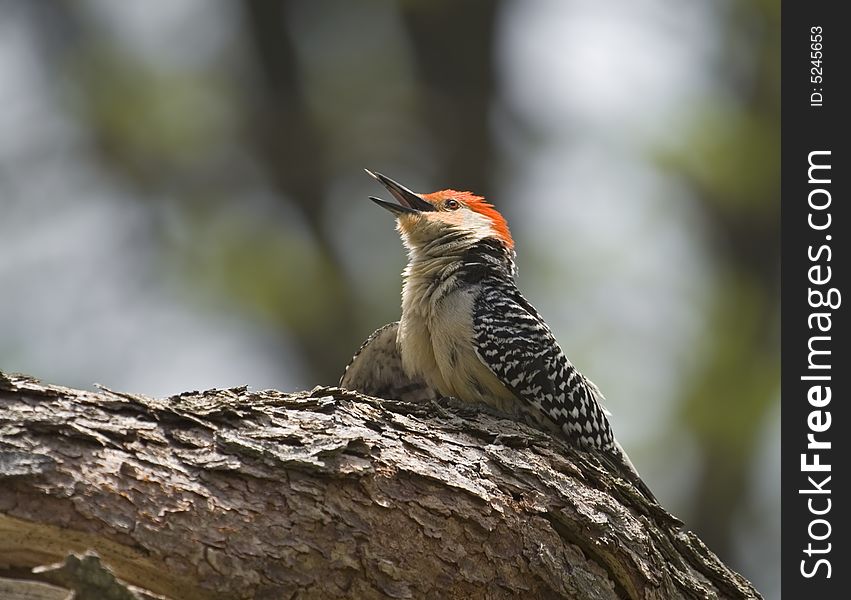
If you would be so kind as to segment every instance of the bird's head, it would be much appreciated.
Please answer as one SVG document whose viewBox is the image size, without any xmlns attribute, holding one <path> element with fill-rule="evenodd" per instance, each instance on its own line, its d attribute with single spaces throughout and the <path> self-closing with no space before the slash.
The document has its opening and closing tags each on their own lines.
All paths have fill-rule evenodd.
<svg viewBox="0 0 851 600">
<path fill-rule="evenodd" d="M 481 197 L 467 191 L 443 190 L 427 194 L 418 194 L 387 177 L 367 170 L 368 174 L 380 182 L 399 203 L 390 202 L 374 197 L 369 199 L 396 215 L 398 228 L 406 245 L 413 250 L 423 248 L 443 239 L 463 241 L 474 243 L 487 238 L 500 242 L 509 253 L 513 250 L 514 244 L 506 220 L 495 208 Z"/>
</svg>

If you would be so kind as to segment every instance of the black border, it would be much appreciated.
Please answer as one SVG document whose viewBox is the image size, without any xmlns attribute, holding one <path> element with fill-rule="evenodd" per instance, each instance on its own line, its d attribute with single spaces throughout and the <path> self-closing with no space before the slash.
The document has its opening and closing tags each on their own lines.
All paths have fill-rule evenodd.
<svg viewBox="0 0 851 600">
<path fill-rule="evenodd" d="M 848 244 L 851 228 L 844 205 L 851 201 L 848 183 L 848 154 L 844 138 L 850 128 L 841 120 L 851 118 L 851 101 L 847 92 L 851 51 L 851 23 L 840 17 L 841 2 L 796 2 L 782 1 L 781 56 L 782 79 L 781 186 L 782 401 L 782 589 L 786 598 L 838 599 L 851 597 L 848 529 L 849 495 L 840 490 L 851 486 L 849 447 L 849 379 L 851 375 L 851 356 L 848 341 L 851 336 L 846 304 L 851 303 L 851 290 L 847 288 Z M 831 578 L 825 578 L 826 570 L 823 564 L 815 577 L 805 578 L 801 573 L 801 559 L 807 559 L 811 567 L 817 557 L 808 558 L 804 551 L 809 541 L 807 526 L 816 517 L 808 511 L 807 496 L 798 491 L 808 487 L 807 476 L 820 474 L 801 472 L 801 454 L 807 450 L 808 416 L 813 409 L 806 395 L 813 383 L 800 378 L 808 373 L 808 342 L 813 333 L 807 324 L 810 313 L 822 311 L 808 304 L 808 269 L 816 263 L 831 266 L 832 280 L 821 288 L 837 287 L 842 294 L 842 303 L 831 315 L 830 343 L 831 403 L 822 409 L 831 411 L 831 427 L 818 437 L 832 442 L 831 450 L 822 452 L 821 462 L 831 464 L 831 511 L 824 517 L 832 524 L 829 538 L 816 544 L 832 543 L 830 553 L 822 555 L 831 562 Z M 808 183 L 809 152 L 829 149 L 831 169 L 831 228 L 818 232 L 808 226 L 808 194 L 819 185 Z M 822 27 L 822 83 L 811 82 L 811 27 Z M 822 260 L 812 262 L 808 256 L 809 246 L 814 254 L 825 242 L 831 246 L 831 261 L 826 263 L 827 251 L 821 254 Z M 819 91 L 823 94 L 822 106 L 811 106 L 811 92 Z"/>
</svg>

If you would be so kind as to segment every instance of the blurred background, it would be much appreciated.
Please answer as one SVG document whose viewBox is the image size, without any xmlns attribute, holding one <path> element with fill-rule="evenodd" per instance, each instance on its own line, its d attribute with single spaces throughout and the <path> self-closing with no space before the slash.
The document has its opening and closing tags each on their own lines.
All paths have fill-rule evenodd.
<svg viewBox="0 0 851 600">
<path fill-rule="evenodd" d="M 390 216 L 366 199 L 383 192 L 362 170 L 368 166 L 422 192 L 448 187 L 483 193 L 507 216 L 517 243 L 520 287 L 548 321 L 569 356 L 605 392 L 619 439 L 661 501 L 769 598 L 779 598 L 779 2 L 775 0 L 614 0 L 604 3 L 575 0 L 288 1 L 148 0 L 144 2 L 0 0 L 0 370 L 25 372 L 50 382 L 88 388 L 94 383 L 151 395 L 234 385 L 295 390 L 336 382 L 358 344 L 375 328 L 399 317 L 400 272 L 406 260 Z"/>
</svg>

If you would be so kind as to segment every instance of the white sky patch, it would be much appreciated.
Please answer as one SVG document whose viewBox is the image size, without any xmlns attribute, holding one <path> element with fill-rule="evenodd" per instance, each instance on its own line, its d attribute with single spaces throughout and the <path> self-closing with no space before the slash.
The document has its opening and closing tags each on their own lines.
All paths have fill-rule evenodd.
<svg viewBox="0 0 851 600">
<path fill-rule="evenodd" d="M 713 83 L 711 66 L 717 41 L 717 25 L 711 3 L 658 0 L 618 0 L 602 3 L 555 0 L 532 0 L 507 4 L 500 28 L 503 39 L 497 57 L 504 71 L 503 83 L 509 104 L 517 108 L 531 124 L 542 131 L 567 133 L 586 128 L 593 129 L 596 136 L 613 134 L 623 140 L 627 134 L 664 135 L 673 116 L 689 110 L 693 102 L 702 97 Z"/>
</svg>

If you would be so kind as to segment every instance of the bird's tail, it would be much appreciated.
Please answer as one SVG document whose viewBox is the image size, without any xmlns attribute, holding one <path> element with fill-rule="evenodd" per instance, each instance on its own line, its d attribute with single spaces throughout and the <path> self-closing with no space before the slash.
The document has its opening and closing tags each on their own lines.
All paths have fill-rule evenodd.
<svg viewBox="0 0 851 600">
<path fill-rule="evenodd" d="M 658 505 L 658 501 L 653 493 L 643 480 L 632 462 L 620 444 L 615 440 L 616 449 L 613 453 L 606 455 L 604 462 L 617 474 L 623 477 L 634 486 L 648 499 Z"/>
</svg>

